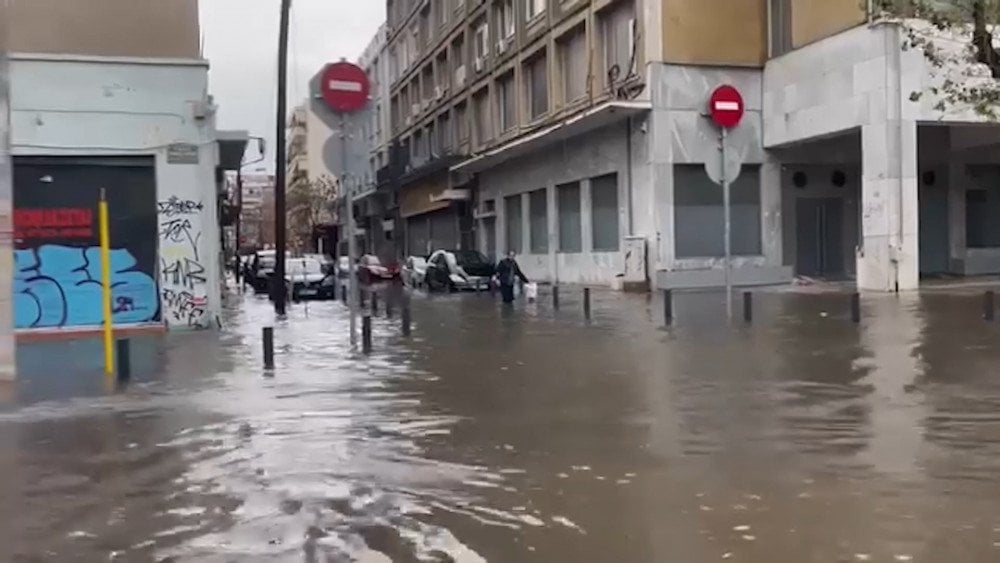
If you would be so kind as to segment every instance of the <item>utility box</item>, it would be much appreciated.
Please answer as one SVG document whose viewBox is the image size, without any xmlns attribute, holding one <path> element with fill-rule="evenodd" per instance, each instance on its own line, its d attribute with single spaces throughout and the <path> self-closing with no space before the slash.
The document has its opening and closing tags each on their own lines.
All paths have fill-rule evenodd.
<svg viewBox="0 0 1000 563">
<path fill-rule="evenodd" d="M 623 291 L 640 292 L 649 291 L 649 281 L 647 263 L 647 242 L 645 237 L 637 236 L 629 236 L 624 238 L 624 269 L 621 279 Z"/>
</svg>

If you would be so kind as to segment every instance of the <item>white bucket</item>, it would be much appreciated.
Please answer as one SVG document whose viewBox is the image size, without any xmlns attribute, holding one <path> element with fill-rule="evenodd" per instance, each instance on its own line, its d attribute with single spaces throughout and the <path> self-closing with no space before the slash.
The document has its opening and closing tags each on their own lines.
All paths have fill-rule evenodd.
<svg viewBox="0 0 1000 563">
<path fill-rule="evenodd" d="M 530 283 L 524 284 L 524 290 L 525 296 L 528 302 L 536 302 L 538 293 L 538 288 L 537 283 Z"/>
</svg>

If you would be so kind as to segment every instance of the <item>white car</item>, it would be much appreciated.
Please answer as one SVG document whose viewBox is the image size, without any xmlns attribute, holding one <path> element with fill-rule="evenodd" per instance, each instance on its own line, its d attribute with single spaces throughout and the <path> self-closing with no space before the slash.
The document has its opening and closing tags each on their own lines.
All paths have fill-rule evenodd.
<svg viewBox="0 0 1000 563">
<path fill-rule="evenodd" d="M 414 288 L 421 287 L 424 283 L 426 278 L 427 264 L 426 258 L 418 256 L 409 256 L 406 260 L 402 269 L 401 274 L 402 280 L 404 284 Z"/>
</svg>

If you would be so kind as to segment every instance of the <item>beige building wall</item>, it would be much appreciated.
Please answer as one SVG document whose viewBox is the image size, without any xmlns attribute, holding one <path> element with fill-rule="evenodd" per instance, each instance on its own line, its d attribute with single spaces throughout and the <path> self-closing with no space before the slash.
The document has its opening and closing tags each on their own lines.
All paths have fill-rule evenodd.
<svg viewBox="0 0 1000 563">
<path fill-rule="evenodd" d="M 866 21 L 866 14 L 861 1 L 855 0 L 792 0 L 792 8 L 791 13 L 793 46 L 797 48 L 853 27 Z"/>
<path fill-rule="evenodd" d="M 9 0 L 8 17 L 10 23 L 9 48 L 12 52 L 89 55 L 94 56 L 191 58 L 201 58 L 198 0 Z"/>
<path fill-rule="evenodd" d="M 685 64 L 740 66 L 761 66 L 766 59 L 767 49 L 767 0 L 662 0 L 663 60 L 668 63 Z M 841 0 L 817 0 L 821 2 Z"/>
</svg>

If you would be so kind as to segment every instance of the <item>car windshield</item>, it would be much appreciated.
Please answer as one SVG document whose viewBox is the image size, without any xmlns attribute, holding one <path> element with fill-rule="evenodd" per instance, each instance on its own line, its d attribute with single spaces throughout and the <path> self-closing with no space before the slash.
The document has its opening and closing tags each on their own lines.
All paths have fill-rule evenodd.
<svg viewBox="0 0 1000 563">
<path fill-rule="evenodd" d="M 375 256 L 369 255 L 362 258 L 364 264 L 370 266 L 380 266 L 381 264 L 379 258 Z"/>
<path fill-rule="evenodd" d="M 290 277 L 312 274 L 322 273 L 322 266 L 320 262 L 314 259 L 293 259 L 288 262 L 287 272 Z"/>
<path fill-rule="evenodd" d="M 477 251 L 473 250 L 461 250 L 453 252 L 457 262 L 461 266 L 475 266 L 488 264 L 488 261 L 484 255 Z"/>
<path fill-rule="evenodd" d="M 273 269 L 276 264 L 276 257 L 272 255 L 266 255 L 264 256 L 260 256 L 259 261 L 260 268 L 265 269 Z"/>
</svg>

